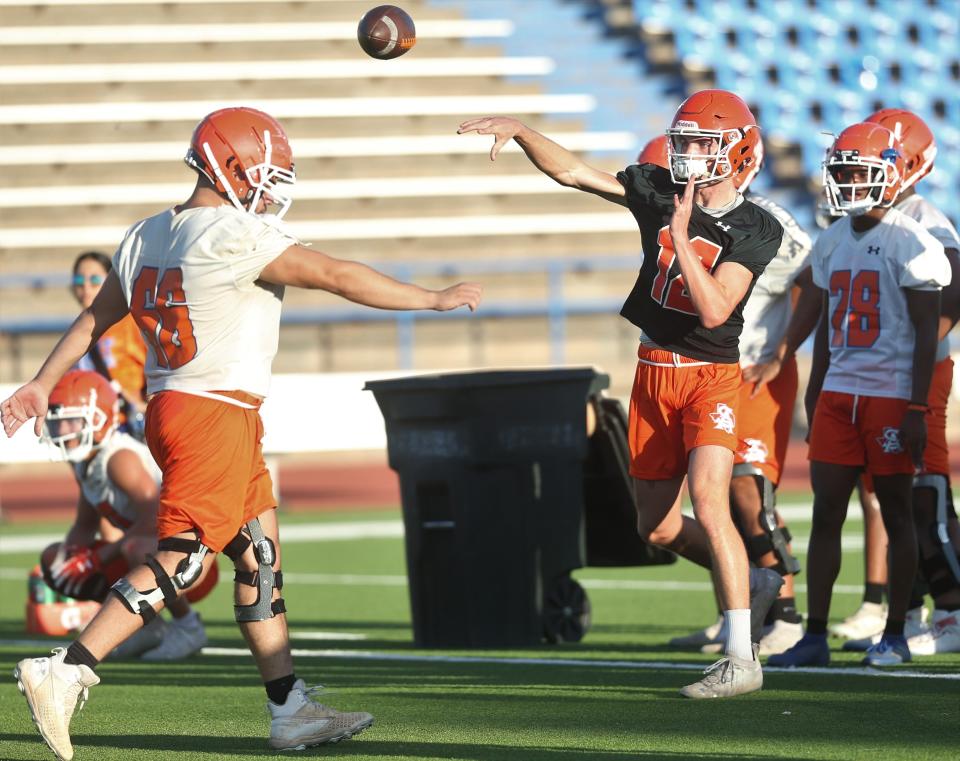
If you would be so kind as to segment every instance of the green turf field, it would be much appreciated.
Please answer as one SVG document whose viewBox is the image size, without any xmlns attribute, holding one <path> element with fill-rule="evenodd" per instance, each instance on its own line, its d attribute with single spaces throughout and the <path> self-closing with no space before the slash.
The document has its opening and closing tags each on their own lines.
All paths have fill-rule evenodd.
<svg viewBox="0 0 960 761">
<path fill-rule="evenodd" d="M 507 651 L 426 651 L 413 648 L 401 537 L 290 542 L 284 546 L 285 589 L 299 675 L 336 691 L 327 702 L 343 709 L 371 711 L 375 725 L 351 742 L 305 751 L 305 755 L 373 759 L 633 759 L 638 758 L 955 759 L 960 727 L 960 655 L 916 659 L 900 677 L 867 675 L 858 667 L 858 655 L 836 652 L 830 673 L 766 673 L 763 692 L 726 701 L 687 701 L 676 692 L 714 657 L 670 651 L 665 640 L 711 622 L 714 612 L 706 572 L 686 563 L 647 569 L 583 569 L 576 574 L 591 595 L 594 625 L 582 643 Z M 211 635 L 210 651 L 179 664 L 153 665 L 132 661 L 103 664 L 98 670 L 102 681 L 72 725 L 77 761 L 276 758 L 265 742 L 268 731 L 264 692 L 232 618 L 229 585 L 223 583 L 198 607 Z M 37 554 L 9 552 L 12 539 L 55 533 L 61 526 L 0 526 L 0 665 L 7 676 L 0 683 L 0 759 L 51 759 L 9 674 L 18 659 L 48 651 L 47 643 L 24 643 L 23 616 L 27 573 Z M 859 549 L 844 553 L 844 567 L 834 599 L 834 619 L 842 618 L 857 607 L 862 573 Z M 285 525 L 370 522 L 390 534 L 400 512 L 284 516 Z M 855 546 L 863 524 L 848 521 L 846 539 Z M 810 524 L 791 520 L 794 537 L 805 539 Z M 568 663 L 532 663 L 535 658 Z"/>
</svg>

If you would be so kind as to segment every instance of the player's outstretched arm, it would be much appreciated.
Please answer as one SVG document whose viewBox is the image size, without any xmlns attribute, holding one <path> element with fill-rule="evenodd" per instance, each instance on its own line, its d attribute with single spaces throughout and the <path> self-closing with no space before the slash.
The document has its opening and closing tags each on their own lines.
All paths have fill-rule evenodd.
<svg viewBox="0 0 960 761">
<path fill-rule="evenodd" d="M 10 437 L 28 420 L 35 418 L 34 432 L 38 437 L 41 433 L 43 419 L 47 410 L 47 399 L 53 388 L 67 370 L 74 366 L 106 330 L 127 314 L 129 310 L 120 284 L 115 271 L 111 271 L 89 309 L 83 310 L 57 344 L 33 380 L 21 387 L 10 397 L 0 404 L 0 415 L 6 435 Z"/>
<path fill-rule="evenodd" d="M 482 288 L 478 283 L 459 283 L 444 289 L 432 290 L 423 288 L 414 284 L 401 282 L 360 263 L 336 259 L 323 253 L 304 246 L 295 245 L 290 247 L 263 269 L 259 279 L 276 284 L 328 291 L 356 303 L 381 309 L 400 310 L 425 310 L 446 311 L 465 306 L 475 312 L 481 300 Z"/>
<path fill-rule="evenodd" d="M 494 136 L 494 143 L 490 152 L 490 160 L 495 160 L 503 146 L 512 139 L 516 141 L 534 165 L 542 172 L 562 185 L 592 193 L 626 207 L 626 194 L 624 188 L 615 176 L 589 166 L 574 154 L 540 133 L 528 127 L 518 120 L 510 117 L 493 116 L 469 120 L 459 125 L 458 134 L 470 132 Z"/>
</svg>

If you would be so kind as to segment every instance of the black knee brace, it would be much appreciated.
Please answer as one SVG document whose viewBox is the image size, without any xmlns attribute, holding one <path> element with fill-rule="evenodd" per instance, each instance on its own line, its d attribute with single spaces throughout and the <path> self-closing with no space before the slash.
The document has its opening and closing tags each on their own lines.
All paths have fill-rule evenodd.
<svg viewBox="0 0 960 761">
<path fill-rule="evenodd" d="M 773 483 L 764 476 L 761 470 L 747 463 L 737 463 L 733 469 L 733 477 L 752 476 L 757 486 L 761 499 L 760 523 L 765 532 L 763 536 L 745 537 L 745 546 L 750 560 L 755 564 L 765 554 L 773 551 L 778 563 L 772 568 L 782 575 L 800 573 L 800 563 L 789 551 L 788 544 L 792 538 L 788 528 L 778 526 L 775 508 L 775 493 Z"/>
</svg>

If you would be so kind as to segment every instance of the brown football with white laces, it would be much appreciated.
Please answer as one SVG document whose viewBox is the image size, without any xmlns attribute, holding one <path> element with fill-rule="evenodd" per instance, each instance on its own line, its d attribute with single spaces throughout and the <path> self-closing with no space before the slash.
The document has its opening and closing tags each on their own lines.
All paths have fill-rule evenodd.
<svg viewBox="0 0 960 761">
<path fill-rule="evenodd" d="M 357 31 L 358 41 L 365 53 L 372 57 L 385 60 L 399 57 L 411 49 L 416 44 L 416 30 L 412 18 L 401 8 L 391 5 L 381 5 L 368 10 L 360 20 Z"/>
</svg>

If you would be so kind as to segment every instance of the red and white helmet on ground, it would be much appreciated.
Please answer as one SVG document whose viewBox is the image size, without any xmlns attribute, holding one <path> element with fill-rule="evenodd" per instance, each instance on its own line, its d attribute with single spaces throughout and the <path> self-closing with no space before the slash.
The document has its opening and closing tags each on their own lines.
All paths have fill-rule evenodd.
<svg viewBox="0 0 960 761">
<path fill-rule="evenodd" d="M 205 177 L 240 210 L 255 213 L 262 197 L 279 206 L 276 217 L 283 217 L 293 201 L 283 190 L 282 185 L 292 185 L 296 180 L 291 147 L 283 128 L 274 118 L 263 112 L 248 107 L 232 107 L 218 110 L 206 116 L 196 127 L 184 161 Z"/>
<path fill-rule="evenodd" d="M 668 154 L 668 139 L 666 133 L 649 140 L 639 153 L 636 160 L 636 164 L 654 164 L 668 170 L 670 166 Z"/>
<path fill-rule="evenodd" d="M 667 130 L 669 167 L 673 181 L 681 185 L 694 175 L 696 185 L 711 184 L 731 176 L 739 192 L 744 191 L 759 169 L 763 158 L 763 146 L 755 117 L 745 102 L 733 92 L 714 89 L 697 92 L 685 100 L 674 115 L 671 125 Z M 713 153 L 696 153 L 684 152 L 685 147 L 690 140 L 709 138 L 715 141 Z"/>
<path fill-rule="evenodd" d="M 53 449 L 54 457 L 71 462 L 81 462 L 102 445 L 118 424 L 119 412 L 119 396 L 108 380 L 98 373 L 84 370 L 72 370 L 63 376 L 50 394 L 41 441 Z"/>
<path fill-rule="evenodd" d="M 892 206 L 902 189 L 905 160 L 903 146 L 892 131 L 881 125 L 873 122 L 863 122 L 848 127 L 839 134 L 827 152 L 823 164 L 823 183 L 827 201 L 831 210 L 839 214 L 860 215 L 874 208 L 884 208 Z M 866 178 L 861 181 L 855 181 L 850 178 L 851 169 L 865 169 Z"/>
<path fill-rule="evenodd" d="M 877 111 L 864 121 L 882 125 L 891 131 L 901 141 L 905 154 L 905 167 L 902 188 L 904 191 L 919 181 L 932 170 L 937 152 L 937 146 L 933 133 L 925 122 L 918 115 L 903 109 L 888 108 Z"/>
</svg>

